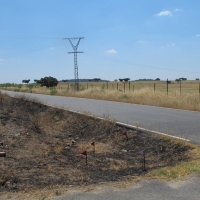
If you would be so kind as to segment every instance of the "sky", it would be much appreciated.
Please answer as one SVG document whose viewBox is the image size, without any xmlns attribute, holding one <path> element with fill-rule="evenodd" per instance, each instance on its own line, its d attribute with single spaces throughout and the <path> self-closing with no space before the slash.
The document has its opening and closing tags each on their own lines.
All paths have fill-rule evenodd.
<svg viewBox="0 0 200 200">
<path fill-rule="evenodd" d="M 34 79 L 38 79 L 48 76 L 52 76 L 60 80 L 74 78 L 74 55 L 67 52 L 74 52 L 71 44 L 67 38 L 84 37 L 80 42 L 77 50 L 85 53 L 78 53 L 78 75 L 80 79 L 86 79 L 99 78 L 112 81 L 121 78 L 130 78 L 131 80 L 144 79 L 154 79 L 159 78 L 162 80 L 174 80 L 183 76 L 189 80 L 194 80 L 200 77 L 200 14 L 199 10 L 200 6 L 200 0 L 120 0 L 16 0 L 0 0 L 0 83 L 22 83 L 22 80 L 29 79 L 34 83 Z M 72 39 L 73 44 L 76 45 L 78 40 Z"/>
</svg>

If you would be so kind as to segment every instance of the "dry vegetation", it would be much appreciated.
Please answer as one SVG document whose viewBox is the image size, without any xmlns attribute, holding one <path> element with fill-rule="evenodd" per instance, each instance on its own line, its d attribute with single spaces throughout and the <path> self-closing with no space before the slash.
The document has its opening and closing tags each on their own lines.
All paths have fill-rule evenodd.
<svg viewBox="0 0 200 200">
<path fill-rule="evenodd" d="M 107 90 L 107 83 L 80 83 L 80 92 L 74 92 L 72 83 L 59 83 L 57 87 L 49 89 L 43 87 L 27 85 L 19 88 L 13 88 L 11 87 L 2 89 L 7 89 L 17 91 L 37 93 L 46 94 L 66 96 L 79 97 L 86 98 L 99 99 L 113 101 L 124 102 L 137 104 L 157 106 L 171 108 L 182 109 L 196 111 L 200 111 L 200 104 L 199 81 L 184 81 L 181 86 L 181 95 L 180 92 L 180 84 L 175 82 L 168 85 L 169 89 L 168 95 L 166 89 L 166 82 L 134 82 L 130 83 L 130 92 L 129 89 L 129 85 L 127 82 L 125 85 L 125 93 L 124 90 L 124 83 L 118 83 L 118 91 L 117 88 L 117 83 L 110 82 Z M 156 84 L 155 91 L 154 90 L 154 83 Z M 134 85 L 134 91 L 132 90 Z"/>
<path fill-rule="evenodd" d="M 123 180 L 130 178 L 135 179 L 142 176 L 153 176 L 152 173 L 165 167 L 175 167 L 184 161 L 186 163 L 194 158 L 194 145 L 165 137 L 128 129 L 118 126 L 114 122 L 107 120 L 104 121 L 99 119 L 62 110 L 48 107 L 37 102 L 28 100 L 23 97 L 17 99 L 9 97 L 0 93 L 0 140 L 5 144 L 0 147 L 0 151 L 5 151 L 7 155 L 5 158 L 1 158 L 0 175 L 0 191 L 21 191 L 26 189 L 49 188 L 60 185 L 84 185 Z M 144 149 L 146 152 L 146 172 L 142 169 L 143 158 L 138 152 Z M 84 150 L 88 151 L 88 165 L 85 164 L 85 157 L 79 154 Z M 129 141 L 122 134 L 125 130 L 128 135 Z M 93 140 L 96 144 L 94 153 L 94 147 L 90 144 Z"/>
</svg>

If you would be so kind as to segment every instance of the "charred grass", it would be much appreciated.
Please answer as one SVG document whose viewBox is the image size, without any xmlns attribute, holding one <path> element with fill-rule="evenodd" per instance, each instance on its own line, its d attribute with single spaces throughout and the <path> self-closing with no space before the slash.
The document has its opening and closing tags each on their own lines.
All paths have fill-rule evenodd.
<svg viewBox="0 0 200 200">
<path fill-rule="evenodd" d="M 150 133 L 145 133 L 140 131 L 136 131 L 118 126 L 113 122 L 109 120 L 102 120 L 89 116 L 74 113 L 60 109 L 50 107 L 41 104 L 35 101 L 31 101 L 23 97 L 19 98 L 11 98 L 0 93 L 0 140 L 4 144 L 0 147 L 0 151 L 6 152 L 6 158 L 1 158 L 0 173 L 0 191 L 21 191 L 29 189 L 46 188 L 61 185 L 59 186 L 71 185 L 76 186 L 94 184 L 102 182 L 110 182 L 147 176 L 153 177 L 153 173 L 158 178 L 158 170 L 165 168 L 175 167 L 181 163 L 186 163 L 198 157 L 194 152 L 195 146 L 186 142 L 181 142 L 167 137 L 163 137 Z M 138 152 L 145 149 L 146 155 L 146 171 L 143 171 L 143 158 Z M 85 156 L 79 154 L 84 151 L 88 151 L 88 165 L 86 166 Z M 127 131 L 128 140 L 121 134 Z M 90 142 L 95 142 L 95 150 Z"/>
</svg>

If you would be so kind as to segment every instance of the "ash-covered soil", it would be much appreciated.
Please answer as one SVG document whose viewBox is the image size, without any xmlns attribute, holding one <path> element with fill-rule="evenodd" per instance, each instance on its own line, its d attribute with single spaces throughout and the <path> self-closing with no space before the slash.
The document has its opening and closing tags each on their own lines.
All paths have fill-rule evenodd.
<svg viewBox="0 0 200 200">
<path fill-rule="evenodd" d="M 38 102 L 29 100 L 23 97 L 19 98 L 11 98 L 0 93 L 0 142 L 4 142 L 0 148 L 0 152 L 6 152 L 6 158 L 0 157 L 0 191 L 11 190 L 23 190 L 29 188 L 42 188 L 55 185 L 78 185 L 112 181 L 117 181 L 126 177 L 133 177 L 141 176 L 151 170 L 159 167 L 176 165 L 176 163 L 190 159 L 190 154 L 191 146 L 180 143 L 168 138 L 132 130 L 115 125 L 113 121 L 99 119 L 43 105 Z M 143 171 L 143 156 L 138 153 L 144 149 L 146 153 L 146 171 Z M 87 167 L 85 156 L 80 153 L 87 150 L 88 156 Z M 95 141 L 95 148 L 90 144 Z M 128 139 L 122 134 L 127 133 Z"/>
</svg>

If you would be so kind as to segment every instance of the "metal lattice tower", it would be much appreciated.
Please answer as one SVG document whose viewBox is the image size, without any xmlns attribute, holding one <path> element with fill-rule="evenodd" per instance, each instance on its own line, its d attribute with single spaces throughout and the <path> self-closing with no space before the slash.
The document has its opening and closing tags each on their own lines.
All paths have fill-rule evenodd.
<svg viewBox="0 0 200 200">
<path fill-rule="evenodd" d="M 68 39 L 71 45 L 74 50 L 74 52 L 68 52 L 69 54 L 73 53 L 74 55 L 74 68 L 75 84 L 75 90 L 78 91 L 79 91 L 79 85 L 78 70 L 77 55 L 77 53 L 85 53 L 83 52 L 79 52 L 77 51 L 78 47 L 79 44 L 81 39 L 84 39 L 84 37 L 79 37 L 77 38 L 62 38 L 64 39 Z M 71 40 L 75 40 L 78 39 L 78 41 L 76 45 L 73 44 Z"/>
</svg>

